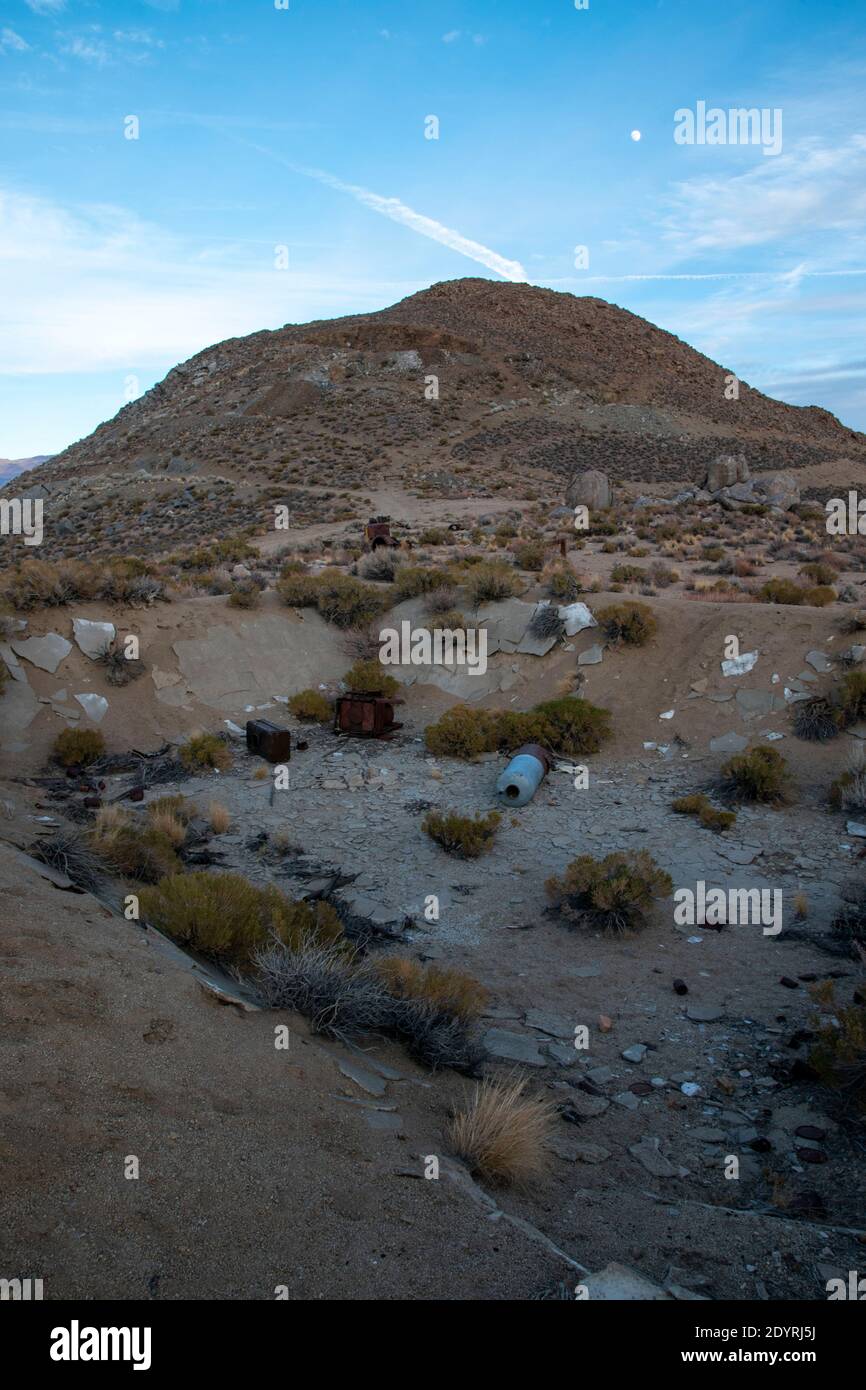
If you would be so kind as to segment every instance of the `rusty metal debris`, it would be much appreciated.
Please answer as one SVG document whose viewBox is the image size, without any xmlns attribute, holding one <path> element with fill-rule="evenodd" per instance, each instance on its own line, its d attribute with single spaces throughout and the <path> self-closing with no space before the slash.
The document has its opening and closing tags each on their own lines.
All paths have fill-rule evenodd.
<svg viewBox="0 0 866 1390">
<path fill-rule="evenodd" d="M 388 738 L 403 725 L 394 721 L 394 702 L 374 692 L 357 692 L 338 697 L 336 704 L 334 730 L 357 737 Z"/>
<path fill-rule="evenodd" d="M 274 764 L 288 762 L 291 757 L 291 732 L 267 720 L 247 720 L 246 727 L 246 740 L 248 752 L 259 756 Z"/>
</svg>

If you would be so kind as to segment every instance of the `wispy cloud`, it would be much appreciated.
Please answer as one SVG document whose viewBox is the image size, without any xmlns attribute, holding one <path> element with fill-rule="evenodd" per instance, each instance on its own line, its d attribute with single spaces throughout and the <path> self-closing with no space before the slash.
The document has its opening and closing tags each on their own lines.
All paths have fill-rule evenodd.
<svg viewBox="0 0 866 1390">
<path fill-rule="evenodd" d="M 736 251 L 743 248 L 782 242 L 788 237 L 831 232 L 862 235 L 866 211 L 866 135 L 857 133 L 833 146 L 815 138 L 802 140 L 775 159 L 762 161 L 744 173 L 721 176 L 704 175 L 676 184 L 662 225 L 668 242 L 677 253 L 691 256 L 709 251 Z"/>
<path fill-rule="evenodd" d="M 103 67 L 109 60 L 108 48 L 99 40 L 88 39 L 80 36 L 74 36 L 61 45 L 62 52 L 83 61 Z"/>
<path fill-rule="evenodd" d="M 283 164 L 293 171 L 349 196 L 373 211 L 476 262 L 485 266 L 509 281 L 526 282 L 529 278 L 524 268 L 518 261 L 507 259 L 495 251 L 436 220 L 416 211 L 397 198 L 382 196 L 358 185 L 350 184 L 323 170 L 296 165 L 263 146 L 244 141 L 253 148 Z"/>
<path fill-rule="evenodd" d="M 58 13 L 64 9 L 66 0 L 24 0 L 28 7 L 33 13 L 40 15 L 53 15 Z"/>
<path fill-rule="evenodd" d="M 22 52 L 28 51 L 30 46 L 23 38 L 10 28 L 7 27 L 0 30 L 0 53 L 7 49 Z"/>
</svg>

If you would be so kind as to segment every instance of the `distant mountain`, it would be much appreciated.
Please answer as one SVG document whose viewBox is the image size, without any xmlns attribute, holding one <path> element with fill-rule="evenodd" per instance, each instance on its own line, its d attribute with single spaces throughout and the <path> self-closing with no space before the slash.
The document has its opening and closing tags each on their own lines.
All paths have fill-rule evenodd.
<svg viewBox="0 0 866 1390">
<path fill-rule="evenodd" d="M 51 455 L 41 455 L 20 459 L 0 459 L 0 487 L 20 474 L 48 461 Z"/>
</svg>

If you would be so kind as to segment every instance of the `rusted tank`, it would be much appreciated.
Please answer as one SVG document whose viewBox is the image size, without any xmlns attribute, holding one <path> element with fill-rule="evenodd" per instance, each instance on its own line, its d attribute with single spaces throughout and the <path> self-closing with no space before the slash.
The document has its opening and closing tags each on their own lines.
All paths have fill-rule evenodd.
<svg viewBox="0 0 866 1390">
<path fill-rule="evenodd" d="M 394 703 L 375 692 L 363 693 L 352 693 L 336 698 L 334 731 L 359 737 L 387 738 L 403 724 L 394 721 Z"/>
<path fill-rule="evenodd" d="M 267 720 L 261 719 L 246 721 L 246 735 L 247 751 L 261 757 L 274 764 L 289 762 L 291 755 L 291 732 Z"/>
</svg>

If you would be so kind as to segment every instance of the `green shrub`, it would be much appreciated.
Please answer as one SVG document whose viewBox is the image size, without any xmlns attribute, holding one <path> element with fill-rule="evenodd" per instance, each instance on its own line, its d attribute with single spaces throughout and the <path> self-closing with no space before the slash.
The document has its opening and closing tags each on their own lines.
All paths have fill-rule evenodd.
<svg viewBox="0 0 866 1390">
<path fill-rule="evenodd" d="M 519 568 L 529 571 L 540 572 L 544 567 L 546 552 L 546 545 L 541 541 L 529 541 L 517 547 L 515 554 L 516 562 Z"/>
<path fill-rule="evenodd" d="M 261 603 L 261 591 L 257 585 L 248 581 L 244 583 L 236 584 L 229 593 L 228 600 L 228 605 L 246 610 L 257 609 Z"/>
<path fill-rule="evenodd" d="M 704 827 L 720 833 L 730 828 L 736 821 L 736 813 L 717 809 L 713 806 L 704 794 L 696 793 L 677 799 L 672 804 L 673 811 L 678 814 L 692 815 L 698 818 Z"/>
<path fill-rule="evenodd" d="M 399 682 L 388 673 L 377 658 L 358 660 L 343 677 L 343 681 L 349 691 L 361 693 L 377 693 L 387 698 L 395 694 L 399 687 Z"/>
<path fill-rule="evenodd" d="M 724 790 L 735 800 L 768 804 L 780 803 L 789 799 L 788 785 L 790 778 L 785 758 L 776 750 L 768 747 L 758 747 L 733 756 L 721 769 Z"/>
<path fill-rule="evenodd" d="M 89 843 L 94 852 L 114 874 L 147 884 L 156 884 L 167 876 L 180 873 L 182 866 L 171 837 L 163 830 L 149 823 L 129 820 L 103 830 L 98 824 L 91 834 Z"/>
<path fill-rule="evenodd" d="M 647 570 L 642 567 L 624 563 L 613 566 L 611 573 L 611 578 L 614 583 L 622 584 L 633 583 L 644 583 L 647 579 Z"/>
<path fill-rule="evenodd" d="M 545 887 L 555 909 L 567 918 L 610 932 L 634 931 L 645 926 L 647 913 L 654 897 L 667 897 L 673 890 L 672 878 L 659 867 L 646 850 L 631 852 L 616 852 L 599 859 L 586 855 L 579 856 L 568 865 L 562 877 L 548 880 Z"/>
<path fill-rule="evenodd" d="M 318 611 L 325 620 L 342 629 L 365 627 L 388 607 L 389 602 L 379 590 L 338 571 L 324 571 L 319 577 L 317 603 Z"/>
<path fill-rule="evenodd" d="M 543 720 L 543 736 L 536 740 L 548 746 L 553 752 L 566 756 L 595 753 L 611 735 L 609 711 L 577 697 L 568 696 L 539 704 L 531 713 Z"/>
<path fill-rule="evenodd" d="M 192 772 L 210 768 L 221 771 L 225 770 L 232 764 L 230 751 L 224 739 L 216 734 L 203 733 L 191 736 L 179 749 L 179 757 L 184 767 Z"/>
<path fill-rule="evenodd" d="M 837 596 L 835 590 L 825 585 L 807 587 L 799 585 L 790 579 L 777 577 L 769 580 L 764 584 L 759 592 L 759 597 L 764 601 L 789 606 L 808 606 L 823 607 L 835 601 Z"/>
<path fill-rule="evenodd" d="M 288 606 L 297 607 L 316 607 L 320 586 L 319 576 L 298 572 L 295 562 L 291 562 L 283 567 L 276 584 L 276 590 L 281 601 Z"/>
<path fill-rule="evenodd" d="M 547 595 L 556 599 L 561 603 L 566 604 L 574 602 L 580 596 L 582 585 L 577 575 L 568 565 L 558 565 L 550 568 L 544 576 Z"/>
<path fill-rule="evenodd" d="M 839 718 L 843 726 L 847 727 L 866 717 L 866 672 L 854 671 L 844 676 L 836 694 L 835 703 L 839 713 Z"/>
<path fill-rule="evenodd" d="M 449 580 L 448 571 L 439 568 L 405 565 L 399 569 L 395 579 L 395 591 L 398 600 L 402 601 L 432 592 L 448 584 Z"/>
<path fill-rule="evenodd" d="M 462 705 L 458 705 L 445 712 L 437 722 L 426 727 L 424 738 L 427 750 L 435 756 L 448 756 L 471 761 L 485 752 L 495 751 L 496 745 L 494 718 L 486 711 Z"/>
<path fill-rule="evenodd" d="M 334 714 L 334 708 L 330 700 L 318 690 L 309 688 L 295 694 L 288 699 L 288 709 L 299 720 L 326 724 L 332 721 Z"/>
<path fill-rule="evenodd" d="M 517 581 L 512 571 L 505 566 L 486 563 L 475 566 L 469 575 L 467 580 L 469 595 L 472 605 L 476 608 L 483 604 L 501 601 L 514 595 L 517 589 Z"/>
<path fill-rule="evenodd" d="M 600 609 L 596 616 L 603 632 L 609 642 L 614 645 L 622 644 L 644 646 L 650 641 L 657 631 L 657 621 L 651 609 L 646 605 L 637 601 L 626 601 L 619 604 L 610 605 Z"/>
<path fill-rule="evenodd" d="M 422 829 L 445 850 L 462 858 L 476 858 L 491 849 L 502 816 L 495 811 L 473 817 L 462 816 L 452 812 L 441 813 L 430 811 L 422 823 Z"/>
<path fill-rule="evenodd" d="M 105 741 L 103 735 L 97 730 L 78 729 L 70 728 L 61 732 L 54 741 L 52 752 L 54 759 L 64 766 L 69 767 L 79 766 L 84 767 L 100 759 L 105 753 Z"/>
<path fill-rule="evenodd" d="M 307 945 L 327 945 L 342 942 L 344 930 L 336 913 L 328 903 L 291 902 L 271 884 L 260 888 L 238 874 L 198 871 L 166 877 L 156 887 L 144 889 L 139 896 L 143 918 L 181 945 L 239 968 L 249 964 L 253 953 L 275 940 L 296 951 Z"/>
</svg>

